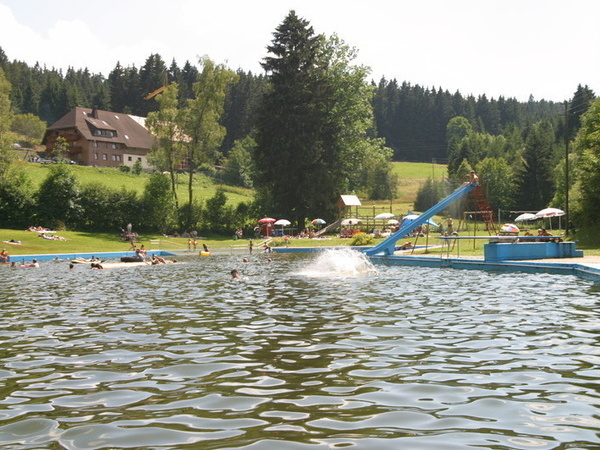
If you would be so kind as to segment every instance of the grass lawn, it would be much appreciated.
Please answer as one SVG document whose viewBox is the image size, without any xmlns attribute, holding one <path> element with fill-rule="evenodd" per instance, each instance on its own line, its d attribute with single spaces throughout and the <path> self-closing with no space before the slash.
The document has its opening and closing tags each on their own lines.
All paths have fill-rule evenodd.
<svg viewBox="0 0 600 450">
<path fill-rule="evenodd" d="M 405 213 L 413 208 L 413 204 L 420 186 L 430 177 L 440 178 L 446 175 L 446 166 L 441 164 L 398 162 L 392 162 L 393 173 L 399 176 L 398 198 L 392 200 L 391 206 L 395 213 Z M 147 173 L 136 174 L 123 172 L 116 168 L 105 168 L 73 165 L 69 167 L 81 185 L 107 186 L 117 190 L 122 188 L 128 190 L 142 193 L 149 177 Z M 194 199 L 205 200 L 213 196 L 217 189 L 223 189 L 227 196 L 229 204 L 235 205 L 252 200 L 254 194 L 252 190 L 243 188 L 219 184 L 218 180 L 199 172 L 194 177 Z M 36 190 L 47 176 L 52 164 L 42 164 L 19 161 L 18 163 L 29 176 Z M 181 203 L 185 203 L 188 196 L 187 174 L 177 174 L 177 193 Z M 374 207 L 382 209 L 390 209 L 390 200 L 381 201 L 362 201 L 365 207 Z"/>
<path fill-rule="evenodd" d="M 399 197 L 393 201 L 400 204 L 406 203 L 411 205 L 407 208 L 412 210 L 412 204 L 416 198 L 417 193 L 419 189 L 424 183 L 429 178 L 439 179 L 447 175 L 447 165 L 427 163 L 417 163 L 395 162 L 392 165 L 392 170 L 399 178 L 398 192 Z"/>
<path fill-rule="evenodd" d="M 67 239 L 66 241 L 46 240 L 38 237 L 38 233 L 20 230 L 0 229 L 0 241 L 14 240 L 21 241 L 21 245 L 13 245 L 2 242 L 0 245 L 8 250 L 11 256 L 35 254 L 94 253 L 121 251 L 128 251 L 131 244 L 120 240 L 116 233 L 95 233 L 62 231 L 55 234 Z M 175 238 L 156 235 L 145 235 L 140 237 L 138 245 L 142 244 L 149 250 L 156 249 L 176 251 L 187 250 L 188 238 Z M 206 244 L 212 251 L 236 249 L 240 250 L 248 247 L 248 239 L 236 240 L 229 236 L 213 235 L 207 234 L 198 239 L 197 251 L 201 250 L 202 244 Z M 342 247 L 351 245 L 352 239 L 342 239 L 334 235 L 329 235 L 322 239 L 291 239 L 287 242 L 289 247 Z M 487 239 L 461 240 L 451 245 L 450 256 L 483 256 L 483 249 Z M 577 246 L 587 255 L 600 255 L 600 249 L 597 243 L 587 242 Z M 437 255 L 446 254 L 447 248 L 431 248 L 426 251 L 420 250 L 414 253 Z M 442 244 L 438 233 L 431 233 L 427 242 L 429 246 L 438 246 Z M 398 245 L 410 241 L 418 245 L 426 245 L 425 237 L 398 240 Z M 258 252 L 261 239 L 253 239 L 254 247 Z M 478 231 L 477 236 L 488 236 L 484 231 Z M 159 240 L 160 244 L 153 246 L 150 240 Z M 276 243 L 284 245 L 282 239 L 276 239 Z M 468 236 L 469 232 L 463 231 L 460 236 Z M 374 244 L 380 243 L 383 239 L 376 239 Z M 560 234 L 555 229 L 554 234 Z"/>
<path fill-rule="evenodd" d="M 81 185 L 87 185 L 106 186 L 118 190 L 122 188 L 142 194 L 150 175 L 144 172 L 138 175 L 123 172 L 116 168 L 107 168 L 73 165 L 69 167 Z M 218 187 L 223 189 L 227 195 L 229 203 L 236 205 L 241 202 L 253 200 L 253 190 L 218 184 L 214 179 L 201 172 L 194 175 L 194 199 L 205 200 L 213 196 Z M 19 161 L 21 166 L 31 179 L 34 189 L 37 190 L 50 171 L 52 164 L 43 164 L 23 162 Z M 177 174 L 177 193 L 181 203 L 185 203 L 188 197 L 188 179 L 187 174 Z"/>
<path fill-rule="evenodd" d="M 97 233 L 62 231 L 55 233 L 61 237 L 65 237 L 66 241 L 56 240 L 47 240 L 39 237 L 39 233 L 21 230 L 0 229 L 0 246 L 7 249 L 12 256 L 35 254 L 90 253 L 121 251 L 127 251 L 130 247 L 129 242 L 121 241 L 117 233 Z M 137 245 L 144 245 L 149 251 L 152 247 L 151 240 L 159 240 L 160 244 L 154 247 L 163 250 L 187 250 L 188 238 L 180 238 L 166 237 L 159 235 L 144 235 L 139 238 Z M 198 244 L 197 250 L 199 251 L 204 243 L 211 249 L 228 249 L 234 247 L 248 247 L 248 240 L 234 240 L 231 236 L 207 235 L 197 240 Z M 289 241 L 295 246 L 347 246 L 351 243 L 349 239 L 332 238 L 323 240 L 295 239 Z M 14 245 L 3 242 L 11 240 L 20 241 L 21 245 Z M 258 246 L 261 240 L 257 239 L 252 241 Z"/>
</svg>

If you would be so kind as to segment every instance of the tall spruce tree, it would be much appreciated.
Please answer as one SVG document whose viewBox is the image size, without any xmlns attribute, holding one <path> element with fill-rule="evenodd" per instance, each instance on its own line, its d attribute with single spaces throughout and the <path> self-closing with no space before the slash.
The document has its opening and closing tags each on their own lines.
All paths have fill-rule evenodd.
<svg viewBox="0 0 600 450">
<path fill-rule="evenodd" d="M 257 147 L 255 152 L 256 184 L 260 201 L 273 209 L 272 214 L 287 218 L 302 229 L 309 212 L 313 192 L 317 191 L 322 179 L 315 176 L 314 170 L 324 151 L 324 140 L 330 138 L 323 134 L 323 127 L 329 123 L 326 102 L 330 99 L 323 82 L 323 68 L 318 66 L 319 59 L 320 39 L 306 20 L 300 18 L 291 10 L 283 22 L 276 29 L 272 43 L 268 48 L 269 54 L 261 65 L 267 71 L 271 87 L 270 91 L 264 96 L 258 116 L 257 135 Z"/>
<path fill-rule="evenodd" d="M 308 21 L 299 17 L 291 10 L 274 34 L 274 39 L 268 48 L 270 55 L 264 59 L 263 66 L 267 72 L 271 87 L 263 98 L 257 121 L 257 147 L 255 152 L 256 184 L 259 200 L 269 213 L 288 218 L 298 227 L 304 227 L 306 218 L 325 215 L 332 219 L 335 214 L 335 202 L 344 189 L 348 188 L 354 175 L 361 172 L 368 164 L 373 153 L 379 158 L 388 158 L 387 151 L 379 141 L 368 139 L 367 132 L 373 125 L 373 114 L 371 105 L 372 89 L 365 80 L 368 69 L 350 65 L 356 53 L 335 37 L 327 41 L 322 36 L 316 36 Z"/>
</svg>

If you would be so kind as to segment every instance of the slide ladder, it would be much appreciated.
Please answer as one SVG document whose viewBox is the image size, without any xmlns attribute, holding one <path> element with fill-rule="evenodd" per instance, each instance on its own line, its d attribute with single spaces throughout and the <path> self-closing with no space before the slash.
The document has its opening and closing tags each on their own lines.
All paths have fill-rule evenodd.
<svg viewBox="0 0 600 450">
<path fill-rule="evenodd" d="M 486 226 L 489 235 L 497 235 L 498 231 L 498 226 L 494 220 L 493 215 L 493 209 L 491 205 L 488 200 L 484 190 L 480 184 L 474 191 L 476 203 L 479 211 L 482 213 L 482 217 Z"/>
<path fill-rule="evenodd" d="M 448 196 L 416 218 L 412 221 L 408 221 L 400 226 L 399 230 L 394 233 L 376 246 L 363 250 L 367 256 L 384 255 L 393 255 L 395 250 L 396 242 L 401 239 L 415 229 L 424 224 L 432 217 L 463 197 L 478 186 L 478 183 L 464 184 L 458 188 Z"/>
</svg>

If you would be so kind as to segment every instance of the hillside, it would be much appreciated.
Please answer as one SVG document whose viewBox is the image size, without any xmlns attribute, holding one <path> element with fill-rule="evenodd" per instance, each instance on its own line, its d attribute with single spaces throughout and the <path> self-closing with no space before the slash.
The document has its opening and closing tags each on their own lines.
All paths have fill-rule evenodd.
<svg viewBox="0 0 600 450">
<path fill-rule="evenodd" d="M 393 172 L 399 177 L 398 198 L 393 199 L 393 210 L 411 209 L 419 188 L 429 177 L 440 178 L 446 175 L 446 166 L 439 164 L 404 162 L 392 162 Z M 141 194 L 148 179 L 148 174 L 144 173 L 137 175 L 130 173 L 125 173 L 115 168 L 103 168 L 73 165 L 69 167 L 82 185 L 95 184 L 99 186 L 104 185 L 117 189 L 122 188 L 135 191 Z M 223 189 L 227 195 L 230 204 L 236 205 L 241 202 L 251 200 L 253 196 L 253 190 L 220 184 L 214 178 L 202 173 L 195 175 L 194 187 L 195 191 L 195 197 L 204 200 L 213 196 L 218 187 Z M 33 186 L 36 190 L 48 174 L 52 165 L 22 162 L 18 162 L 33 182 Z M 179 174 L 177 187 L 179 198 L 183 200 L 187 197 L 187 175 Z M 364 205 L 389 205 L 389 200 L 372 202 L 361 199 Z"/>
<path fill-rule="evenodd" d="M 69 167 L 82 185 L 96 184 L 109 186 L 115 189 L 123 189 L 135 191 L 141 194 L 149 177 L 148 173 L 135 174 L 122 172 L 116 168 L 104 168 L 74 165 Z M 226 192 L 230 203 L 235 205 L 243 201 L 251 200 L 253 195 L 252 190 L 237 187 L 218 184 L 213 178 L 199 172 L 195 175 L 194 186 L 194 194 L 196 198 L 205 199 L 212 197 L 219 187 Z M 48 174 L 52 165 L 22 162 L 18 162 L 33 182 L 33 186 L 36 190 Z M 187 198 L 187 175 L 182 173 L 178 176 L 177 191 L 179 198 L 183 199 Z"/>
</svg>

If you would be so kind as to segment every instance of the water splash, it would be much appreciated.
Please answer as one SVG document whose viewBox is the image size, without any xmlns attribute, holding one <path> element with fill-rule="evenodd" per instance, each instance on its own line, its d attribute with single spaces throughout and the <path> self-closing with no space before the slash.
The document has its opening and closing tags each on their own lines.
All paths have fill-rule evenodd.
<svg viewBox="0 0 600 450">
<path fill-rule="evenodd" d="M 322 278 L 327 277 L 359 277 L 377 273 L 376 269 L 367 256 L 360 252 L 350 249 L 331 249 L 320 253 L 308 266 L 297 273 L 304 276 Z"/>
</svg>

